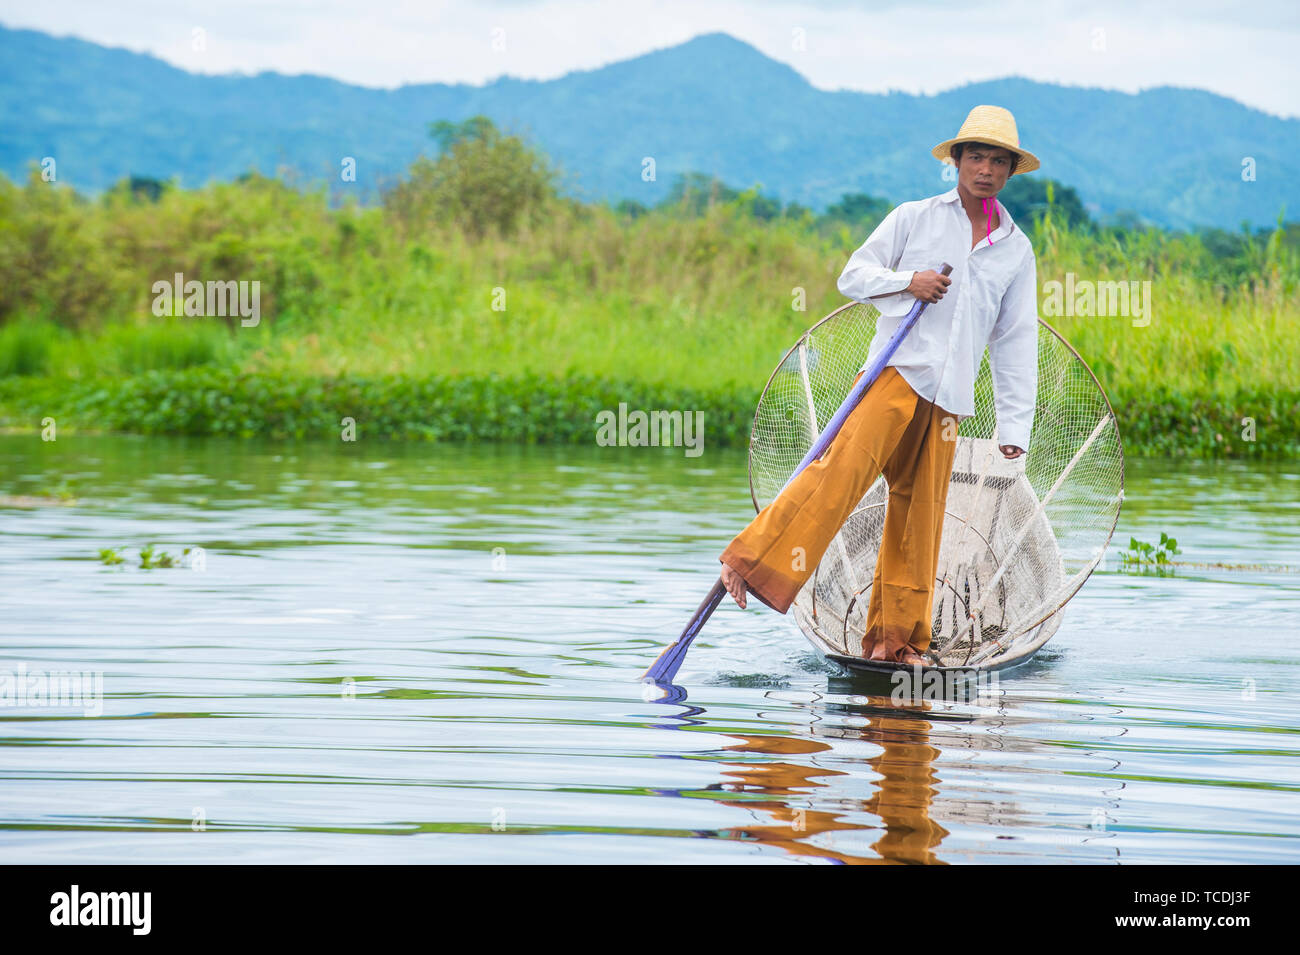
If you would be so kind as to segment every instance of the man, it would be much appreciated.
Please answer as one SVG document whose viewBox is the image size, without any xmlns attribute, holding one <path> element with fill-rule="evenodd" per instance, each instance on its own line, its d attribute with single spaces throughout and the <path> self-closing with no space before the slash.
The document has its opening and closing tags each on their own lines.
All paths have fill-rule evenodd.
<svg viewBox="0 0 1300 955">
<path fill-rule="evenodd" d="M 972 109 L 956 136 L 934 147 L 933 156 L 957 167 L 958 185 L 950 192 L 895 207 L 850 259 L 837 284 L 846 297 L 875 304 L 881 314 L 865 366 L 871 363 L 918 298 L 930 304 L 821 458 L 811 464 L 729 544 L 721 557 L 723 585 L 743 609 L 747 590 L 784 614 L 838 531 L 879 474 L 883 473 L 890 489 L 883 536 L 870 593 L 862 653 L 869 659 L 921 665 L 930 643 L 933 593 L 958 421 L 974 413 L 974 383 L 986 345 L 989 351 L 1000 451 L 1013 460 L 1028 450 L 1036 398 L 1037 372 L 1036 258 L 1028 240 L 995 198 L 1010 176 L 1039 168 L 1038 158 L 1020 146 L 1014 116 L 1002 107 L 982 105 Z M 950 278 L 934 270 L 944 261 L 954 266 Z"/>
</svg>

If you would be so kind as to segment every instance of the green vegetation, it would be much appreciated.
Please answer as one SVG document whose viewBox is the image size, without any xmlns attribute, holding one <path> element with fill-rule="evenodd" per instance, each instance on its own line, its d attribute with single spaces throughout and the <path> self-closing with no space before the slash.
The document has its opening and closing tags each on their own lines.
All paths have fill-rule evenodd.
<svg viewBox="0 0 1300 955">
<path fill-rule="evenodd" d="M 590 441 L 595 411 L 618 405 L 701 409 L 711 444 L 745 443 L 756 396 L 775 362 L 804 328 L 843 302 L 834 284 L 847 258 L 889 207 L 878 199 L 849 195 L 823 215 L 689 176 L 660 207 L 588 205 L 558 196 L 547 160 L 480 119 L 433 127 L 444 148 L 436 160 L 420 159 L 378 206 L 332 206 L 324 192 L 305 192 L 256 174 L 194 191 L 130 180 L 93 202 L 34 176 L 24 185 L 0 181 L 0 425 L 33 428 L 48 414 L 63 428 L 161 433 L 299 436 L 336 434 L 346 415 L 367 435 L 434 440 Z M 1015 178 L 1002 197 L 1015 216 L 1019 202 L 1038 255 L 1038 280 L 1150 281 L 1153 318 L 1141 327 L 1127 317 L 1045 316 L 1082 353 L 1110 394 L 1129 452 L 1223 456 L 1300 455 L 1300 226 L 1290 223 L 1262 233 L 1182 233 L 1099 225 L 1080 215 L 1077 197 L 1059 206 L 1054 183 Z M 153 284 L 185 279 L 259 281 L 261 322 L 245 328 L 238 317 L 156 317 Z"/>
<path fill-rule="evenodd" d="M 419 235 L 430 221 L 444 222 L 474 239 L 481 239 L 485 233 L 510 234 L 522 220 L 536 221 L 557 198 L 558 173 L 545 157 L 533 151 L 519 137 L 502 135 L 488 119 L 477 116 L 458 125 L 444 120 L 431 124 L 430 133 L 442 150 L 436 160 L 421 156 L 412 165 L 406 179 L 396 184 L 383 198 L 386 217 L 401 225 L 403 235 Z"/>
<path fill-rule="evenodd" d="M 1174 562 L 1169 559 L 1181 553 L 1175 539 L 1162 532 L 1158 544 L 1143 542 L 1131 537 L 1128 549 L 1120 553 L 1122 568 L 1142 571 L 1153 570 L 1160 574 L 1173 572 Z"/>
<path fill-rule="evenodd" d="M 150 543 L 138 549 L 139 565 L 141 569 L 177 568 L 184 565 L 184 559 L 191 554 L 192 548 L 185 548 L 179 558 L 168 552 L 159 550 Z M 126 560 L 122 553 L 124 548 L 103 548 L 98 551 L 97 559 L 106 566 L 120 566 L 125 564 Z"/>
<path fill-rule="evenodd" d="M 167 568 L 178 566 L 177 559 L 167 552 L 156 550 L 153 545 L 146 545 L 139 550 L 140 567 L 144 569 Z"/>
<path fill-rule="evenodd" d="M 636 383 L 624 384 L 585 375 L 562 379 L 528 374 L 517 377 L 332 376 L 321 379 L 286 373 L 247 373 L 225 367 L 144 373 L 121 382 L 40 383 L 38 389 L 20 394 L 14 382 L 0 383 L 0 402 L 31 407 L 60 407 L 64 416 L 96 430 L 276 438 L 338 437 L 345 428 L 344 418 L 354 419 L 358 437 L 434 441 L 591 442 L 596 414 L 626 401 L 630 408 L 688 408 L 703 412 L 710 442 L 735 446 L 747 441 L 753 414 L 752 400 L 731 391 L 703 390 Z"/>
</svg>

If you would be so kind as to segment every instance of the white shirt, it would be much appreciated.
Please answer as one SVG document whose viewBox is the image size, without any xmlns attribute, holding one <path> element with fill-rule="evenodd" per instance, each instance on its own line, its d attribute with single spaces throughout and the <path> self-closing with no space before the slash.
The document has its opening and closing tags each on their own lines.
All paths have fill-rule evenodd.
<svg viewBox="0 0 1300 955">
<path fill-rule="evenodd" d="M 971 247 L 971 223 L 954 188 L 944 194 L 902 204 L 892 210 L 851 257 L 838 280 L 838 288 L 846 297 L 874 305 L 881 313 L 864 368 L 878 355 L 917 299 L 905 290 L 916 271 L 938 270 L 945 261 L 953 266 L 952 283 L 938 303 L 930 304 L 889 361 L 920 396 L 960 418 L 975 414 L 974 385 L 986 344 L 989 352 L 999 442 L 1028 450 L 1036 403 L 1038 330 L 1036 259 L 1029 241 L 999 202 L 1000 227 Z"/>
</svg>

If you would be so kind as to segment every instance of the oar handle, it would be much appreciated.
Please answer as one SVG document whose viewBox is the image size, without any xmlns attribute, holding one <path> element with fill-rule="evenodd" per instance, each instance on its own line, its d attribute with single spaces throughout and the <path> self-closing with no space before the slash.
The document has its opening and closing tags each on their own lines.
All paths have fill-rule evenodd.
<svg viewBox="0 0 1300 955">
<path fill-rule="evenodd" d="M 787 481 L 787 485 L 805 468 L 823 455 L 867 390 L 880 375 L 928 304 L 918 299 L 885 345 L 851 391 Z M 943 262 L 938 272 L 946 277 L 951 274 L 953 266 Z"/>
</svg>

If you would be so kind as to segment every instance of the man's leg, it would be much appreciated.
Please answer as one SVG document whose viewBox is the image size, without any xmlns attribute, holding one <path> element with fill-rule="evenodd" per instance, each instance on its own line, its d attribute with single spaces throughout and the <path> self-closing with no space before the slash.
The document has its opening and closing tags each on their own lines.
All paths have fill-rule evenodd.
<svg viewBox="0 0 1300 955">
<path fill-rule="evenodd" d="M 822 458 L 813 462 L 730 543 L 719 560 L 737 572 L 759 600 L 783 614 L 816 568 L 830 542 L 879 474 L 912 419 L 918 397 L 893 366 L 888 366 L 868 390 Z"/>
<path fill-rule="evenodd" d="M 893 456 L 883 464 L 889 492 L 884 530 L 869 600 L 863 654 L 871 659 L 918 663 L 917 655 L 929 647 L 935 582 L 948 487 L 955 453 L 956 417 L 923 399 Z"/>
</svg>

